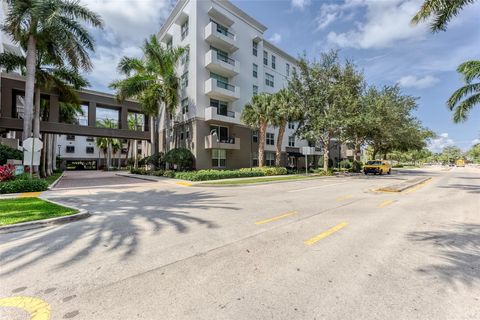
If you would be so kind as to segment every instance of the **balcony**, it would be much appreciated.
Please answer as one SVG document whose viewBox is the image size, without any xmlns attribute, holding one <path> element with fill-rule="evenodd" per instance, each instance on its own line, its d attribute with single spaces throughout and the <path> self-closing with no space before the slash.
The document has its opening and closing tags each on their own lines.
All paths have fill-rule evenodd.
<svg viewBox="0 0 480 320">
<path fill-rule="evenodd" d="M 240 99 L 240 88 L 216 79 L 211 78 L 205 81 L 205 94 L 210 97 L 216 99 L 226 101 L 234 101 Z"/>
<path fill-rule="evenodd" d="M 205 40 L 214 46 L 218 48 L 229 52 L 233 52 L 239 49 L 238 48 L 235 34 L 231 33 L 232 32 L 226 30 L 216 23 L 212 21 L 205 27 Z"/>
<path fill-rule="evenodd" d="M 229 58 L 219 54 L 214 50 L 209 50 L 205 56 L 205 64 L 206 68 L 213 72 L 227 77 L 231 77 L 239 74 L 240 69 L 240 65 L 239 61 Z"/>
<path fill-rule="evenodd" d="M 230 123 L 239 125 L 241 124 L 240 117 L 240 113 L 229 111 L 228 110 L 226 114 L 220 113 L 219 113 L 217 108 L 213 107 L 209 107 L 205 109 L 205 121 L 209 122 L 212 121 L 217 121 Z"/>
<path fill-rule="evenodd" d="M 217 136 L 218 135 L 210 134 L 212 135 L 205 136 L 205 149 L 220 149 L 235 150 L 239 150 L 240 148 L 240 139 L 231 137 L 226 139 L 222 139 Z"/>
</svg>

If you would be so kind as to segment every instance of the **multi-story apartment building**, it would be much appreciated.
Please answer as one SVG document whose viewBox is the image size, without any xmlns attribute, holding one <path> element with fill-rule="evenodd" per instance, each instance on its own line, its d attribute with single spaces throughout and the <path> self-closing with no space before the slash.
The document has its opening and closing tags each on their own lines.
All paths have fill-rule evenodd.
<svg viewBox="0 0 480 320">
<path fill-rule="evenodd" d="M 274 93 L 285 87 L 288 79 L 296 68 L 296 59 L 264 38 L 266 27 L 227 0 L 179 0 L 157 35 L 166 47 L 188 46 L 188 50 L 177 67 L 177 71 L 181 79 L 180 104 L 177 113 L 173 118 L 173 130 L 168 131 L 162 124 L 166 121 L 160 120 L 161 138 L 164 149 L 168 143 L 172 147 L 188 147 L 196 157 L 196 169 L 215 168 L 233 168 L 248 167 L 257 163 L 257 147 L 258 136 L 241 122 L 241 114 L 245 105 L 250 102 L 253 95 L 263 92 Z M 283 155 L 282 160 L 283 165 L 303 166 L 303 158 L 300 153 L 300 147 L 307 146 L 308 142 L 294 138 L 295 124 L 291 123 L 287 128 L 282 146 Z M 266 132 L 266 165 L 274 165 L 277 130 L 271 126 Z"/>
</svg>

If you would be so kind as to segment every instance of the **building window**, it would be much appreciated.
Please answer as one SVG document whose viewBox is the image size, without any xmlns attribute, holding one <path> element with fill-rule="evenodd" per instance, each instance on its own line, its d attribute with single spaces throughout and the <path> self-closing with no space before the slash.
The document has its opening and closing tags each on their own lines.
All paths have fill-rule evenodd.
<svg viewBox="0 0 480 320">
<path fill-rule="evenodd" d="M 252 43 L 252 54 L 255 56 L 259 55 L 258 54 L 258 43 L 254 41 Z"/>
<path fill-rule="evenodd" d="M 274 133 L 266 133 L 266 144 L 269 145 L 274 145 Z"/>
<path fill-rule="evenodd" d="M 234 113 L 228 111 L 228 102 L 216 100 L 217 99 L 210 99 L 210 105 L 211 107 L 215 107 L 217 109 L 217 113 L 218 115 L 229 116 L 233 116 L 234 118 Z"/>
<path fill-rule="evenodd" d="M 286 75 L 289 76 L 290 76 L 290 64 L 286 63 Z"/>
<path fill-rule="evenodd" d="M 274 70 L 276 67 L 276 58 L 273 54 L 271 57 L 271 65 Z"/>
<path fill-rule="evenodd" d="M 181 101 L 182 114 L 188 114 L 189 107 L 189 103 L 188 98 L 186 98 Z"/>
<path fill-rule="evenodd" d="M 297 70 L 296 71 L 296 67 L 293 67 L 293 74 L 296 74 Z"/>
<path fill-rule="evenodd" d="M 257 154 L 256 152 L 252 154 L 252 165 L 253 167 L 257 167 L 259 165 L 258 162 L 258 152 Z"/>
<path fill-rule="evenodd" d="M 229 136 L 229 132 L 228 127 L 220 126 L 216 125 L 212 125 L 211 127 L 210 125 L 210 134 L 216 134 L 216 135 L 218 142 L 228 142 L 230 141 Z"/>
<path fill-rule="evenodd" d="M 263 51 L 263 61 L 264 65 L 268 65 L 268 53 L 267 51 Z"/>
<path fill-rule="evenodd" d="M 181 77 L 181 88 L 185 88 L 188 87 L 188 71 L 186 71 Z"/>
<path fill-rule="evenodd" d="M 212 167 L 221 168 L 226 167 L 226 150 L 222 149 L 212 149 Z"/>
<path fill-rule="evenodd" d="M 189 48 L 186 48 L 186 49 L 181 58 L 181 63 L 184 64 L 188 63 L 189 61 Z"/>
<path fill-rule="evenodd" d="M 290 147 L 294 147 L 295 145 L 295 137 L 293 136 L 289 136 L 288 141 L 288 146 Z"/>
<path fill-rule="evenodd" d="M 166 46 L 167 50 L 168 50 L 172 49 L 173 45 L 173 40 L 171 39 L 167 42 Z"/>
<path fill-rule="evenodd" d="M 288 129 L 295 129 L 295 125 L 294 122 L 290 121 L 288 123 Z"/>
<path fill-rule="evenodd" d="M 311 141 L 308 141 L 308 147 L 315 147 L 315 142 Z"/>
<path fill-rule="evenodd" d="M 258 143 L 258 131 L 253 131 L 252 134 L 252 139 L 253 143 Z"/>
<path fill-rule="evenodd" d="M 266 73 L 265 76 L 265 83 L 267 86 L 274 87 L 274 76 L 268 73 Z"/>
<path fill-rule="evenodd" d="M 188 140 L 190 137 L 190 131 L 189 127 L 186 127 L 186 139 Z"/>
<path fill-rule="evenodd" d="M 258 86 L 257 85 L 253 85 L 253 94 L 254 96 L 258 95 Z"/>
<path fill-rule="evenodd" d="M 75 135 L 67 135 L 66 138 L 66 140 L 73 141 L 75 140 Z"/>
<path fill-rule="evenodd" d="M 189 22 L 188 17 L 187 19 L 181 26 L 181 38 L 182 40 L 186 38 L 185 37 L 188 35 L 189 27 Z"/>
<path fill-rule="evenodd" d="M 88 142 L 94 142 L 95 138 L 94 140 L 94 137 L 87 137 L 86 140 Z"/>
<path fill-rule="evenodd" d="M 214 22 L 216 25 L 216 29 L 219 33 L 231 38 L 234 38 L 234 35 L 228 31 L 228 28 L 215 22 Z"/>
<path fill-rule="evenodd" d="M 76 147 L 72 146 L 68 145 L 70 146 L 66 146 L 66 153 L 73 153 L 75 152 L 75 148 Z"/>
<path fill-rule="evenodd" d="M 91 146 L 87 146 L 86 149 L 86 153 L 89 154 L 93 154 L 94 152 L 94 147 Z"/>
<path fill-rule="evenodd" d="M 182 130 L 180 133 L 180 140 L 182 140 L 183 142 L 185 134 L 184 133 Z"/>
<path fill-rule="evenodd" d="M 256 78 L 258 77 L 258 65 L 254 63 L 253 66 L 253 77 Z"/>
<path fill-rule="evenodd" d="M 271 152 L 266 152 L 265 155 L 265 165 L 268 166 L 275 166 L 275 153 Z"/>
</svg>

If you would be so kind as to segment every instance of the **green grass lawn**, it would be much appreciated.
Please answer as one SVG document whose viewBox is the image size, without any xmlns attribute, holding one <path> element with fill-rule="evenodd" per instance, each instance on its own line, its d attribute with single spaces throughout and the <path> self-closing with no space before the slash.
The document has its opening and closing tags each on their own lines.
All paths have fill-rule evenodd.
<svg viewBox="0 0 480 320">
<path fill-rule="evenodd" d="M 251 178 L 245 179 L 245 178 L 237 180 L 218 181 L 202 183 L 200 184 L 211 185 L 236 185 L 249 184 L 269 182 L 280 181 L 296 180 L 305 179 L 317 178 L 320 176 L 311 175 L 307 176 L 303 175 L 290 175 L 286 176 L 275 177 L 263 178 Z"/>
<path fill-rule="evenodd" d="M 39 220 L 70 215 L 78 212 L 77 210 L 68 208 L 45 201 L 40 198 L 30 198 L 0 199 L 0 226 L 13 224 L 30 221 Z"/>
<path fill-rule="evenodd" d="M 58 172 L 54 173 L 50 176 L 46 178 L 42 179 L 46 181 L 47 181 L 50 186 L 53 182 L 54 182 L 61 176 L 62 172 Z"/>
</svg>

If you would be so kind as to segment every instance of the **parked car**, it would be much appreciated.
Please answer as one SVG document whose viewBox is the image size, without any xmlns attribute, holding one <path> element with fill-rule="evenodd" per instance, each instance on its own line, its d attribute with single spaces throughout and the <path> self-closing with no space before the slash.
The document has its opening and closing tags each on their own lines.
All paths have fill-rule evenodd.
<svg viewBox="0 0 480 320">
<path fill-rule="evenodd" d="M 377 174 L 381 175 L 384 173 L 391 174 L 391 166 L 390 162 L 383 160 L 372 160 L 370 161 L 366 161 L 368 162 L 364 165 L 363 170 L 364 174 L 366 175 L 369 173 Z"/>
</svg>

